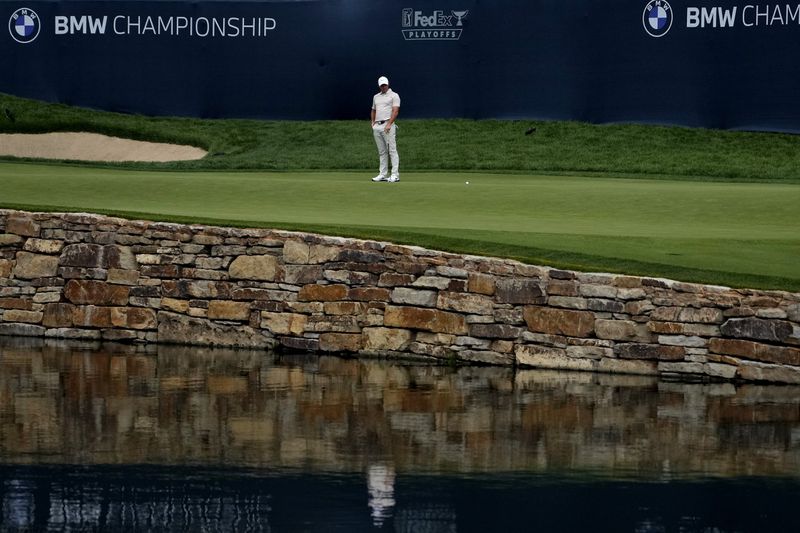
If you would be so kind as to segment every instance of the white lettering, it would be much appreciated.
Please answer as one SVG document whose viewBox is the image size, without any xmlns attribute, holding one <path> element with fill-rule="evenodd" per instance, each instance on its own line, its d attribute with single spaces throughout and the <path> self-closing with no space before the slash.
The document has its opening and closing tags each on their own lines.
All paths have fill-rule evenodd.
<svg viewBox="0 0 800 533">
<path fill-rule="evenodd" d="M 787 5 L 786 8 L 786 22 L 787 24 L 793 20 L 800 24 L 800 4 L 797 4 L 793 13 L 791 10 L 791 6 Z"/>
<path fill-rule="evenodd" d="M 696 7 L 688 7 L 687 10 L 687 23 L 686 21 L 687 28 L 694 28 L 698 27 L 700 23 L 699 18 L 699 14 L 700 10 Z"/>
<path fill-rule="evenodd" d="M 187 18 L 179 16 L 180 17 L 176 17 L 176 22 L 175 26 L 176 32 L 174 34 L 179 35 L 182 29 L 184 29 L 188 28 L 189 23 Z"/>
<path fill-rule="evenodd" d="M 55 31 L 56 35 L 63 35 L 69 32 L 68 22 L 68 17 L 64 16 L 55 16 Z"/>
<path fill-rule="evenodd" d="M 140 33 L 141 25 L 141 17 L 137 16 L 135 20 L 131 17 L 127 17 L 127 34 L 136 34 Z M 134 33 L 131 28 L 135 28 L 136 30 Z"/>
<path fill-rule="evenodd" d="M 689 7 L 687 10 L 687 28 L 724 27 L 733 27 L 735 23 L 738 6 L 731 9 L 725 9 L 718 7 L 705 8 Z"/>
<path fill-rule="evenodd" d="M 226 22 L 231 32 L 227 34 L 231 37 L 239 37 L 241 33 L 238 24 L 238 17 L 230 17 Z"/>
<path fill-rule="evenodd" d="M 421 11 L 415 11 L 415 26 L 430 27 L 435 26 L 436 22 L 436 15 L 434 14 L 430 16 L 424 16 Z"/>
<path fill-rule="evenodd" d="M 167 18 L 166 21 L 160 16 L 158 18 L 158 34 L 164 33 L 168 33 L 173 36 L 173 18 L 171 17 Z"/>
<path fill-rule="evenodd" d="M 733 10 L 728 9 L 718 8 L 719 18 L 720 27 L 733 27 L 735 22 L 736 13 L 738 8 L 736 6 L 731 9 Z"/>
<path fill-rule="evenodd" d="M 211 25 L 209 21 L 206 17 L 201 17 L 196 20 L 195 24 L 196 28 L 196 32 L 197 36 L 202 37 L 206 37 L 210 32 Z M 201 31 L 201 22 L 205 23 L 205 31 Z"/>
<path fill-rule="evenodd" d="M 89 17 L 89 29 L 91 34 L 95 34 L 97 33 L 101 34 L 105 34 L 107 21 L 107 17 L 103 16 L 102 18 L 97 18 Z"/>
<path fill-rule="evenodd" d="M 717 8 L 712 8 L 708 11 L 704 6 L 701 10 L 701 27 L 705 27 L 707 24 L 716 27 L 717 25 Z"/>
<path fill-rule="evenodd" d="M 192 17 L 178 16 L 174 17 L 117 15 L 112 17 L 112 32 L 117 35 L 157 36 L 161 35 L 209 37 L 262 37 L 277 28 L 277 19 L 268 17 L 253 17 L 249 18 L 231 17 Z M 104 35 L 108 28 L 108 16 L 97 17 L 85 15 L 74 16 L 60 15 L 54 17 L 54 31 L 55 35 L 93 34 Z"/>
<path fill-rule="evenodd" d="M 460 37 L 460 33 L 455 30 L 404 30 L 403 33 L 407 40 L 456 40 Z"/>
<path fill-rule="evenodd" d="M 754 23 L 749 21 L 748 17 L 747 12 L 752 10 L 755 6 L 749 5 L 743 7 L 742 13 L 742 17 L 743 25 L 747 27 L 750 27 L 754 25 Z"/>
<path fill-rule="evenodd" d="M 226 34 L 224 20 L 221 21 L 216 18 L 212 18 L 212 35 L 219 35 L 224 37 Z"/>
<path fill-rule="evenodd" d="M 145 19 L 144 25 L 142 30 L 142 34 L 149 32 L 156 36 L 155 23 L 151 16 L 147 16 Z"/>
<path fill-rule="evenodd" d="M 105 34 L 107 22 L 107 16 L 97 18 L 90 16 L 82 15 L 84 16 L 57 16 L 54 18 L 56 35 L 63 35 L 68 34 L 72 35 L 77 33 L 82 34 Z"/>
<path fill-rule="evenodd" d="M 243 18 L 242 21 L 241 27 L 242 33 L 242 35 L 246 35 L 245 34 L 248 29 L 251 31 L 252 36 L 256 36 L 256 22 L 254 17 L 252 20 L 252 24 L 247 24 Z"/>
<path fill-rule="evenodd" d="M 776 5 L 773 11 L 773 13 L 772 17 L 770 21 L 770 25 L 771 25 L 775 24 L 776 20 L 782 25 L 784 24 L 783 16 L 782 15 L 780 6 Z M 788 8 L 788 4 L 786 7 Z"/>
<path fill-rule="evenodd" d="M 759 6 L 756 6 L 756 26 L 760 25 L 759 20 L 759 19 L 763 18 L 766 25 L 768 25 L 769 17 L 769 6 L 766 7 L 763 12 L 760 11 Z"/>
<path fill-rule="evenodd" d="M 77 17 L 73 16 L 70 16 L 70 34 L 79 33 L 86 33 L 87 23 L 86 16 Z"/>
</svg>

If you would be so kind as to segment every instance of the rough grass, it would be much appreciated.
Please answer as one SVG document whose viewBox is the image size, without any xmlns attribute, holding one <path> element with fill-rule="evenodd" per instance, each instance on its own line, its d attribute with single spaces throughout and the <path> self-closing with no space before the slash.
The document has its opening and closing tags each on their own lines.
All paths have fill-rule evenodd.
<svg viewBox="0 0 800 533">
<path fill-rule="evenodd" d="M 399 137 L 403 171 L 456 171 L 579 174 L 589 176 L 613 175 L 633 178 L 800 183 L 800 136 L 774 133 L 759 133 L 625 124 L 595 125 L 575 122 L 439 120 L 403 120 L 401 115 Z M 102 164 L 116 167 L 185 170 L 375 170 L 376 160 L 366 113 L 364 121 L 322 121 L 314 122 L 235 120 L 207 120 L 149 117 L 103 112 L 41 102 L 0 94 L 0 108 L 11 109 L 17 120 L 12 123 L 0 112 L 0 132 L 87 131 L 144 140 L 189 144 L 207 149 L 211 154 L 200 161 L 138 164 Z M 537 127 L 534 134 L 524 135 L 528 127 Z"/>
</svg>

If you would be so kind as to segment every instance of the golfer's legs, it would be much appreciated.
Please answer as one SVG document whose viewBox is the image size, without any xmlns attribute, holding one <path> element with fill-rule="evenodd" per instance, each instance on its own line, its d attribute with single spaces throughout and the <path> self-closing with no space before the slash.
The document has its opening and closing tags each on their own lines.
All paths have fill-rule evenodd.
<svg viewBox="0 0 800 533">
<path fill-rule="evenodd" d="M 389 132 L 385 134 L 386 142 L 391 160 L 391 165 L 392 169 L 391 174 L 395 177 L 399 177 L 399 154 L 396 145 L 396 125 L 393 124 Z"/>
<path fill-rule="evenodd" d="M 384 177 L 388 176 L 388 167 L 389 161 L 388 152 L 388 148 L 382 125 L 377 125 L 373 129 L 373 133 L 379 155 L 380 164 L 379 169 L 379 175 Z"/>
</svg>

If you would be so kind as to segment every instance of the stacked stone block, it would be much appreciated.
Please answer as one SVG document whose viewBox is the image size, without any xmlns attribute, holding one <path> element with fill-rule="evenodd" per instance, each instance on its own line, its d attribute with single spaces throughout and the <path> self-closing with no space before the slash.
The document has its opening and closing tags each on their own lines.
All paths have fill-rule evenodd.
<svg viewBox="0 0 800 533">
<path fill-rule="evenodd" d="M 800 294 L 778 291 L 739 290 L 660 279 L 567 271 L 498 259 L 442 253 L 416 247 L 271 230 L 228 228 L 135 221 L 94 215 L 33 213 L 0 210 L 0 334 L 150 343 L 166 343 L 352 353 L 361 355 L 637 374 L 800 383 Z"/>
</svg>

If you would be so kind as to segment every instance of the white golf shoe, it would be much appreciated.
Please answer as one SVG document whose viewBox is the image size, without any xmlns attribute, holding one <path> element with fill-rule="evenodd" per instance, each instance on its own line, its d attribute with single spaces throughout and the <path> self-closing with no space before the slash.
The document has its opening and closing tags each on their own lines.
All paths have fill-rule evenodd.
<svg viewBox="0 0 800 533">
<path fill-rule="evenodd" d="M 386 180 L 386 181 L 391 182 L 399 182 L 400 180 L 399 176 L 391 176 L 391 177 Z"/>
<path fill-rule="evenodd" d="M 375 182 L 390 181 L 388 177 L 381 175 L 379 175 L 372 178 L 372 181 Z"/>
</svg>

